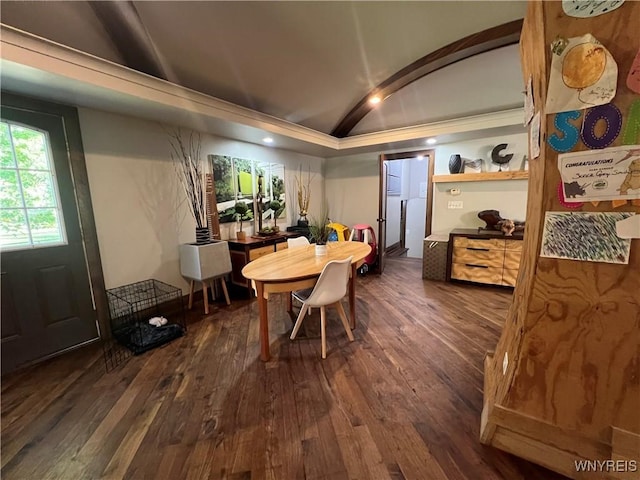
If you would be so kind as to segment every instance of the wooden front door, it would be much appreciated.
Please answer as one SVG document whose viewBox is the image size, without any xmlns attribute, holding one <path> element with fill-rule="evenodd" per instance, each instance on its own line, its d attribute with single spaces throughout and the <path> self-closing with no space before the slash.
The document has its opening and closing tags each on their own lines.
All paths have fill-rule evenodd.
<svg viewBox="0 0 640 480">
<path fill-rule="evenodd" d="M 69 152 L 63 117 L 4 104 L 1 109 L 0 140 L 1 153 L 0 178 L 2 189 L 0 194 L 1 288 L 1 356 L 3 373 L 78 345 L 98 338 L 98 331 L 87 266 L 73 180 L 70 168 Z"/>
</svg>

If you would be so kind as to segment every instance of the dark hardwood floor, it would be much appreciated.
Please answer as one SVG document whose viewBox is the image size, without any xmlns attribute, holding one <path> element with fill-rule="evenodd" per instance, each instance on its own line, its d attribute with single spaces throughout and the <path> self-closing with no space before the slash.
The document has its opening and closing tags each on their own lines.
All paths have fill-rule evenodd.
<svg viewBox="0 0 640 480">
<path fill-rule="evenodd" d="M 328 311 L 328 358 L 320 359 L 319 311 L 306 319 L 299 340 L 287 339 L 292 326 L 283 295 L 270 299 L 272 361 L 260 362 L 256 301 L 234 299 L 230 308 L 220 304 L 208 318 L 200 315 L 202 305 L 197 303 L 189 317 L 187 335 L 161 348 L 130 359 L 116 370 L 106 374 L 100 346 L 87 347 L 2 378 L 1 473 L 3 479 L 197 479 L 206 478 L 287 480 L 292 479 L 460 479 L 551 480 L 565 478 L 478 442 L 482 395 L 484 353 L 496 345 L 511 294 L 508 290 L 422 281 L 420 261 L 393 258 L 383 276 L 369 275 L 358 280 L 356 342 L 349 343 L 334 309 Z"/>
</svg>

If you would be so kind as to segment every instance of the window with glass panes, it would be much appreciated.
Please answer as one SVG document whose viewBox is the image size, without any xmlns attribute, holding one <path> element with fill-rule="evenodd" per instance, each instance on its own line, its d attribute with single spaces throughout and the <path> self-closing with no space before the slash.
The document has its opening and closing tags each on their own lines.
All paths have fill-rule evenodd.
<svg viewBox="0 0 640 480">
<path fill-rule="evenodd" d="M 13 250 L 66 244 L 64 224 L 55 175 L 55 170 L 47 133 L 39 130 L 3 120 L 0 124 L 0 247 L 4 250 Z"/>
</svg>

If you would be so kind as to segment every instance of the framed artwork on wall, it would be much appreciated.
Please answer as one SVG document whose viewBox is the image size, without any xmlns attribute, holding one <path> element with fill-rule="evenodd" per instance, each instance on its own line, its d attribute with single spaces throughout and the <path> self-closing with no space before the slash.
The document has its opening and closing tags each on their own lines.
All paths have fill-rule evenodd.
<svg viewBox="0 0 640 480">
<path fill-rule="evenodd" d="M 254 220 L 254 231 L 258 232 L 265 224 L 276 225 L 278 219 L 286 217 L 286 197 L 284 175 L 284 165 L 220 155 L 208 155 L 213 177 L 216 195 L 216 208 L 218 212 L 220 223 L 227 223 L 239 221 L 236 206 L 238 202 L 246 204 L 247 212 L 243 214 L 243 220 Z"/>
</svg>

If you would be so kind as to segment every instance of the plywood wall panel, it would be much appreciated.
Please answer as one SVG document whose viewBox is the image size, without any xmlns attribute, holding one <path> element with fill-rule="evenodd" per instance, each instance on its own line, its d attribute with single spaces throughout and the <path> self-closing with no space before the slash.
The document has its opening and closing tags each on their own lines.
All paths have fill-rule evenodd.
<svg viewBox="0 0 640 480">
<path fill-rule="evenodd" d="M 588 458 L 589 452 L 581 452 L 578 446 L 591 441 L 608 448 L 606 458 L 614 458 L 611 445 L 612 429 L 620 429 L 632 437 L 640 435 L 640 240 L 633 241 L 628 265 L 584 262 L 539 257 L 545 211 L 568 211 L 558 200 L 556 191 L 560 176 L 557 166 L 558 154 L 544 143 L 547 133 L 554 131 L 554 114 L 542 116 L 540 158 L 530 160 L 527 224 L 519 278 L 503 333 L 495 352 L 485 364 L 486 385 L 481 440 L 489 445 L 496 430 L 495 408 L 507 408 L 516 414 L 558 427 L 576 440 L 576 448 L 567 456 L 557 452 L 546 429 L 527 431 L 532 440 L 549 445 L 545 454 L 563 463 L 568 458 Z M 598 17 L 579 19 L 565 16 L 560 2 L 530 2 L 521 40 L 524 81 L 532 74 L 536 107 L 543 108 L 550 66 L 549 44 L 559 35 L 568 38 L 591 33 L 609 50 L 619 65 L 618 90 L 613 102 L 625 116 L 631 103 L 640 98 L 626 87 L 625 81 L 632 60 L 640 47 L 640 2 L 626 2 L 617 10 Z M 523 450 L 516 440 L 522 436 L 513 424 L 513 445 L 509 448 L 509 424 L 500 422 L 500 447 L 517 454 Z M 587 202 L 579 211 L 631 211 L 640 213 L 640 208 L 629 203 L 614 210 L 610 201 L 595 206 Z M 571 465 L 556 465 L 556 471 L 571 472 Z M 588 150 L 586 146 L 579 142 L 572 151 Z M 612 146 L 622 145 L 621 133 Z M 509 359 L 503 374 L 505 353 Z"/>
</svg>

